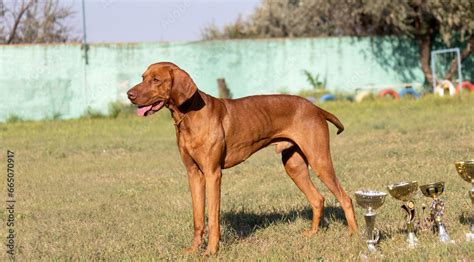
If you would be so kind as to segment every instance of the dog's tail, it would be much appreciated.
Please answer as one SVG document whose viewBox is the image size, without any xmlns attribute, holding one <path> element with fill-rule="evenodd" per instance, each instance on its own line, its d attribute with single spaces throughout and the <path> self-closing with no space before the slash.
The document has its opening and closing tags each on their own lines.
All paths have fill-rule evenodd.
<svg viewBox="0 0 474 262">
<path fill-rule="evenodd" d="M 322 109 L 321 110 L 327 121 L 328 121 L 335 125 L 338 129 L 337 134 L 339 134 L 343 132 L 344 131 L 344 127 L 343 125 L 337 117 L 330 113 Z"/>
</svg>

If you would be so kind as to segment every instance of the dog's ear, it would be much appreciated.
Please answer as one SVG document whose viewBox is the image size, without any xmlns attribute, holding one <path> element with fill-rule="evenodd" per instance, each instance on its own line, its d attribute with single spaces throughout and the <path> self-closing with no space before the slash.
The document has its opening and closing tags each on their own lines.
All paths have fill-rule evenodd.
<svg viewBox="0 0 474 262">
<path fill-rule="evenodd" d="M 181 106 L 185 102 L 191 98 L 197 90 L 197 88 L 194 82 L 190 76 L 184 71 L 178 68 L 171 70 L 172 84 L 171 89 L 171 93 L 170 97 L 176 106 Z"/>
</svg>

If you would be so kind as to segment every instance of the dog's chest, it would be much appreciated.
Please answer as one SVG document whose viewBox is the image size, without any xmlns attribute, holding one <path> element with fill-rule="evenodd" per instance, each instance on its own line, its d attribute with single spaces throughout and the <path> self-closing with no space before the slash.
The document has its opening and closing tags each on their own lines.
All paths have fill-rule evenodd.
<svg viewBox="0 0 474 262">
<path fill-rule="evenodd" d="M 184 126 L 177 127 L 176 131 L 178 143 L 178 146 L 185 149 L 189 154 L 196 153 L 200 153 L 207 152 L 213 149 L 219 141 L 219 132 L 215 131 L 208 132 L 209 129 L 203 128 L 198 129 L 183 125 Z"/>
</svg>

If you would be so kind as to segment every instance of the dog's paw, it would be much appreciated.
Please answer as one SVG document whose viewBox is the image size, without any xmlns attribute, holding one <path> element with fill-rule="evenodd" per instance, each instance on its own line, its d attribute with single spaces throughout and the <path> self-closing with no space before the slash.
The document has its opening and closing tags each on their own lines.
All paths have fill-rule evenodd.
<svg viewBox="0 0 474 262">
<path fill-rule="evenodd" d="M 200 249 L 201 249 L 202 245 L 202 239 L 196 238 L 194 238 L 192 242 L 191 246 L 184 249 L 184 252 L 188 254 L 194 253 Z"/>
<path fill-rule="evenodd" d="M 316 234 L 318 230 L 308 229 L 307 229 L 303 231 L 303 235 L 306 237 L 311 237 Z"/>
<path fill-rule="evenodd" d="M 213 249 L 207 248 L 205 252 L 204 251 L 203 256 L 211 256 L 216 254 L 217 253 L 217 249 Z"/>
<path fill-rule="evenodd" d="M 192 247 L 188 247 L 184 249 L 184 253 L 189 254 L 195 253 L 199 248 L 197 247 L 199 246 L 190 246 Z"/>
<path fill-rule="evenodd" d="M 355 229 L 349 229 L 349 237 L 358 237 L 360 234 L 357 229 L 353 230 Z"/>
</svg>

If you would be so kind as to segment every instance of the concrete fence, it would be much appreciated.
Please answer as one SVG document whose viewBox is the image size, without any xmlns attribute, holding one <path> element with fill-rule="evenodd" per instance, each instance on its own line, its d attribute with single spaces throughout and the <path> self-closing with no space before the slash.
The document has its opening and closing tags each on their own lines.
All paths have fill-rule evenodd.
<svg viewBox="0 0 474 262">
<path fill-rule="evenodd" d="M 109 104 L 117 101 L 127 103 L 125 91 L 141 80 L 141 74 L 149 64 L 160 61 L 172 61 L 187 71 L 193 78 L 200 89 L 212 95 L 217 95 L 217 78 L 225 78 L 227 84 L 235 98 L 250 95 L 283 92 L 295 93 L 303 89 L 311 88 L 302 71 L 307 70 L 327 83 L 328 89 L 335 92 L 353 92 L 357 87 L 397 84 L 412 82 L 423 82 L 423 75 L 421 71 L 417 46 L 411 41 L 392 38 L 305 38 L 301 39 L 282 39 L 211 41 L 175 43 L 99 44 L 90 45 L 88 52 L 88 64 L 85 63 L 84 50 L 78 44 L 0 46 L 0 122 L 14 115 L 23 119 L 42 119 L 55 117 L 68 118 L 79 117 L 89 109 L 107 114 Z M 473 75 L 472 66 L 466 74 L 467 78 Z"/>
</svg>

